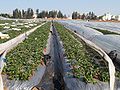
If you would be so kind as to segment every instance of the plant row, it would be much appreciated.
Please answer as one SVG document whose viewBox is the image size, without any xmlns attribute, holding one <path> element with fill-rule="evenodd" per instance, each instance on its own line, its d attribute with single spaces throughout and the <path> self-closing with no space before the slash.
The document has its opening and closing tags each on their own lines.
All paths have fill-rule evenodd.
<svg viewBox="0 0 120 90">
<path fill-rule="evenodd" d="M 104 35 L 109 34 L 110 34 L 120 35 L 120 34 L 118 34 L 118 33 L 106 30 L 99 29 L 97 28 L 92 28 L 94 29 L 104 34 Z"/>
<path fill-rule="evenodd" d="M 55 23 L 57 30 L 63 43 L 63 44 L 65 51 L 65 55 L 66 55 L 68 60 L 70 60 L 67 62 L 71 63 L 72 67 L 72 72 L 74 77 L 77 78 L 78 78 L 84 81 L 84 82 L 91 83 L 96 83 L 98 81 L 108 82 L 109 80 L 109 71 L 107 62 L 105 62 L 101 56 L 95 51 L 85 44 L 81 39 L 76 36 L 75 35 L 75 34 L 68 30 L 63 26 L 57 23 Z M 97 61 L 101 60 L 101 61 L 97 63 Z"/>
<path fill-rule="evenodd" d="M 49 32 L 50 24 L 51 23 L 48 23 L 44 25 L 36 30 L 31 34 L 28 37 L 25 41 L 21 43 L 16 47 L 9 52 L 6 57 L 7 57 L 7 64 L 4 69 L 3 72 L 3 74 L 8 76 L 8 79 L 13 80 L 27 80 L 32 76 L 34 71 L 36 71 L 36 70 L 38 66 L 39 65 L 40 65 L 42 54 L 43 56 L 43 50 L 46 46 L 47 41 Z"/>
<path fill-rule="evenodd" d="M 0 43 L 3 43 L 9 40 L 14 38 L 19 35 L 26 32 L 27 31 L 31 29 L 24 27 L 19 27 L 22 29 L 18 31 L 13 30 L 9 30 L 3 33 L 3 34 L 7 34 L 11 37 L 8 39 L 0 39 Z M 35 26 L 32 26 L 33 29 Z M 42 22 L 38 23 L 41 24 L 41 23 Z"/>
</svg>

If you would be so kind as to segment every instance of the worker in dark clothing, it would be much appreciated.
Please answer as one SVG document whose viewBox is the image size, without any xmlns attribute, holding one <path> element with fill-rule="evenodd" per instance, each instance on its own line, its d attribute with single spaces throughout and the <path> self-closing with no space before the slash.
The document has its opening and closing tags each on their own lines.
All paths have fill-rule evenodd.
<svg viewBox="0 0 120 90">
<path fill-rule="evenodd" d="M 76 30 L 73 31 L 76 33 Z"/>
<path fill-rule="evenodd" d="M 112 51 L 107 55 L 113 60 L 111 61 L 115 61 L 117 58 L 117 52 L 118 51 L 114 50 Z"/>
<path fill-rule="evenodd" d="M 51 58 L 52 57 L 48 54 L 46 55 L 44 55 L 44 60 L 43 58 L 45 65 L 47 65 L 47 63 Z"/>
<path fill-rule="evenodd" d="M 50 33 L 53 34 L 53 32 L 50 28 Z"/>
</svg>

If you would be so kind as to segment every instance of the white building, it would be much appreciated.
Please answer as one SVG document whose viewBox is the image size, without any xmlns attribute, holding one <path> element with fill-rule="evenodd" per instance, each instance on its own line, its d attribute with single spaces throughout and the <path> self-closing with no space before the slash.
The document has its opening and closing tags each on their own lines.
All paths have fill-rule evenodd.
<svg viewBox="0 0 120 90">
<path fill-rule="evenodd" d="M 105 13 L 107 14 L 104 14 L 102 18 L 104 21 L 109 20 L 113 19 L 112 18 L 112 15 L 109 13 Z"/>
</svg>

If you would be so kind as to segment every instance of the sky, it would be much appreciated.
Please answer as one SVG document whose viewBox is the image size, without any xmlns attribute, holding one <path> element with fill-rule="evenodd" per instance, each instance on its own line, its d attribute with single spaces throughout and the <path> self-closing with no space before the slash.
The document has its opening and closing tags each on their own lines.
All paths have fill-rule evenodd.
<svg viewBox="0 0 120 90">
<path fill-rule="evenodd" d="M 92 11 L 96 13 L 98 15 L 103 15 L 105 13 L 109 12 L 114 15 L 116 15 L 120 14 L 120 0 L 0 0 L 0 13 L 12 13 L 12 11 L 16 8 L 20 9 L 24 9 L 27 10 L 27 8 L 33 8 L 34 10 L 38 8 L 40 11 L 43 10 L 60 10 L 64 13 L 68 15 L 70 15 L 73 11 L 77 11 L 81 13 L 86 13 L 90 11 Z"/>
</svg>

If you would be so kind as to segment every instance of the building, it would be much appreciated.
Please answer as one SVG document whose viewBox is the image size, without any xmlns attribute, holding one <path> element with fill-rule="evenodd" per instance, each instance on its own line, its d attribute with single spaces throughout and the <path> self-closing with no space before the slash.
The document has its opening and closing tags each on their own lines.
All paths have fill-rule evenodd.
<svg viewBox="0 0 120 90">
<path fill-rule="evenodd" d="M 112 15 L 109 13 L 107 13 L 103 15 L 102 20 L 107 21 L 107 20 L 111 20 L 112 19 Z"/>
</svg>

